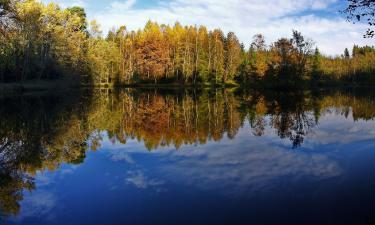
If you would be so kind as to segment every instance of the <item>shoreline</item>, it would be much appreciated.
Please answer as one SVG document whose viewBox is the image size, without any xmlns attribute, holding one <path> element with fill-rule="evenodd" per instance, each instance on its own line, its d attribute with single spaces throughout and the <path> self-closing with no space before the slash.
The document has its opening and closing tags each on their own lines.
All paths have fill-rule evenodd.
<svg viewBox="0 0 375 225">
<path fill-rule="evenodd" d="M 251 86 L 247 85 L 233 84 L 233 83 L 225 85 L 219 83 L 218 85 L 205 83 L 199 84 L 180 84 L 176 83 L 168 84 L 160 84 L 146 83 L 114 85 L 113 84 L 93 85 L 80 85 L 74 84 L 66 80 L 50 80 L 52 81 L 40 80 L 36 81 L 31 79 L 30 81 L 20 82 L 4 83 L 0 83 L 0 92 L 3 93 L 35 92 L 42 91 L 50 91 L 55 90 L 57 91 L 67 89 L 99 89 L 132 88 L 147 89 L 151 88 L 170 89 L 188 89 L 192 88 L 197 89 L 223 88 L 254 89 L 284 90 L 293 90 L 293 88 L 283 87 L 264 87 L 257 85 Z M 312 90 L 332 88 L 370 88 L 375 87 L 375 84 L 363 84 L 341 83 L 335 84 L 330 84 L 314 86 L 306 86 L 297 89 L 301 90 L 305 90 L 307 89 Z"/>
</svg>

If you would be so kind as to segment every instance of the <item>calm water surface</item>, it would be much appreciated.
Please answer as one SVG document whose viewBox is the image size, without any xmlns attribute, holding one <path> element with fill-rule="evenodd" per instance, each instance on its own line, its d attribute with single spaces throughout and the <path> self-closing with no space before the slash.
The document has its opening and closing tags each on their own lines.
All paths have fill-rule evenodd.
<svg viewBox="0 0 375 225">
<path fill-rule="evenodd" d="M 165 225 L 200 224 L 375 224 L 375 91 L 358 89 L 298 93 L 254 92 L 249 93 L 227 90 L 205 91 L 127 90 L 120 91 L 96 90 L 92 93 L 38 93 L 0 97 L 0 200 L 1 224 L 20 224 L 31 225 L 58 224 L 71 225 L 94 224 L 161 224 Z"/>
</svg>

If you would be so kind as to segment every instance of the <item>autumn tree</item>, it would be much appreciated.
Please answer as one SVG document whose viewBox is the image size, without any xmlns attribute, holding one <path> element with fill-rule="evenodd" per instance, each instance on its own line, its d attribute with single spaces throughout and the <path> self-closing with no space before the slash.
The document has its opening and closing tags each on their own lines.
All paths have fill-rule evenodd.
<svg viewBox="0 0 375 225">
<path fill-rule="evenodd" d="M 195 65 L 197 73 L 197 77 L 198 75 L 202 81 L 206 81 L 208 80 L 209 72 L 209 43 L 209 37 L 207 28 L 203 26 L 199 27 L 199 28 L 196 40 L 196 57 L 195 61 L 196 65 Z"/>
<path fill-rule="evenodd" d="M 18 2 L 19 1 L 13 0 L 0 0 L 0 33 L 2 36 L 6 36 L 9 29 L 16 18 L 15 7 Z"/>
<path fill-rule="evenodd" d="M 260 79 L 264 76 L 267 69 L 268 63 L 267 55 L 268 55 L 265 42 L 265 38 L 262 34 L 258 34 L 253 36 L 253 40 L 250 46 L 250 48 L 248 54 L 251 69 L 250 70 L 251 81 L 256 81 Z"/>
<path fill-rule="evenodd" d="M 291 42 L 296 50 L 297 50 L 296 58 L 297 62 L 297 72 L 302 74 L 307 71 L 306 70 L 306 65 L 308 57 L 312 54 L 312 46 L 315 44 L 310 40 L 306 39 L 301 33 L 295 30 L 293 32 L 293 37 L 291 40 Z"/>
<path fill-rule="evenodd" d="M 209 36 L 210 40 L 209 58 L 210 80 L 214 82 L 215 84 L 219 82 L 223 79 L 220 79 L 223 75 L 225 71 L 224 63 L 225 61 L 224 36 L 223 32 L 219 29 L 216 29 L 212 32 L 211 32 Z"/>
<path fill-rule="evenodd" d="M 264 51 L 266 49 L 265 38 L 262 34 L 257 34 L 253 36 L 253 40 L 250 47 L 255 51 Z"/>
<path fill-rule="evenodd" d="M 92 79 L 90 83 L 97 84 L 104 84 L 108 85 L 118 80 L 120 59 L 121 56 L 120 51 L 115 42 L 107 41 L 101 36 L 102 30 L 101 32 L 99 25 L 93 20 L 90 24 L 89 35 L 90 33 L 91 38 L 89 39 L 87 56 Z"/>
<path fill-rule="evenodd" d="M 223 75 L 222 82 L 225 83 L 229 80 L 233 80 L 238 71 L 238 69 L 242 61 L 242 50 L 241 45 L 238 39 L 234 33 L 230 32 L 227 36 L 225 40 L 225 72 Z"/>
<path fill-rule="evenodd" d="M 275 55 L 273 63 L 274 63 L 274 67 L 279 69 L 280 71 L 285 72 L 292 70 L 295 67 L 291 67 L 296 64 L 296 61 L 297 49 L 294 48 L 293 44 L 290 40 L 286 38 L 282 38 L 273 44 L 272 49 Z"/>
<path fill-rule="evenodd" d="M 148 22 L 144 29 L 135 31 L 127 30 L 125 25 L 104 34 L 100 29 L 100 24 L 95 21 L 88 24 L 85 11 L 82 7 L 72 7 L 64 9 L 55 3 L 44 4 L 37 0 L 0 0 L 0 81 L 17 81 L 49 79 L 68 79 L 75 82 L 80 81 L 85 85 L 110 84 L 126 85 L 147 81 L 198 85 L 203 84 L 225 85 L 226 83 L 236 81 L 247 85 L 277 83 L 283 77 L 292 83 L 299 80 L 308 80 L 317 70 L 312 41 L 305 38 L 300 32 L 294 31 L 292 38 L 282 38 L 269 47 L 265 45 L 265 37 L 260 34 L 254 36 L 249 49 L 245 50 L 244 46 L 232 31 L 226 35 L 219 29 L 209 30 L 203 26 L 183 25 L 177 22 L 173 26 Z M 345 50 L 344 57 L 327 57 L 319 54 L 320 68 L 319 73 L 338 81 L 343 79 L 356 80 L 371 80 L 370 74 L 374 71 L 373 64 L 374 51 L 372 46 L 354 46 L 352 56 L 349 55 L 349 50 Z M 371 24 L 373 1 L 357 0 L 351 2 L 347 11 L 349 19 L 366 20 Z M 374 33 L 369 31 L 368 37 Z"/>
<path fill-rule="evenodd" d="M 142 79 L 148 80 L 152 80 L 156 83 L 158 79 L 164 76 L 170 63 L 168 43 L 165 42 L 163 35 L 158 24 L 149 21 L 145 27 L 144 30 L 136 44 L 136 49 L 137 65 L 139 69 L 139 74 Z"/>
<path fill-rule="evenodd" d="M 1 30 L 6 33 L 0 38 L 7 40 L 0 44 L 1 70 L 2 75 L 6 71 L 6 79 L 11 80 L 42 79 L 48 79 L 60 77 L 64 74 L 82 73 L 81 68 L 85 61 L 84 53 L 86 37 L 81 29 L 82 23 L 77 15 L 73 14 L 68 10 L 62 10 L 58 5 L 51 3 L 46 5 L 34 0 L 29 0 L 25 1 L 3 1 L 1 7 Z"/>
<path fill-rule="evenodd" d="M 79 17 L 81 21 L 80 21 L 81 23 L 80 28 L 82 31 L 86 31 L 88 25 L 86 13 L 84 8 L 78 6 L 74 6 L 66 9 L 68 11 L 73 15 L 75 15 Z"/>
</svg>

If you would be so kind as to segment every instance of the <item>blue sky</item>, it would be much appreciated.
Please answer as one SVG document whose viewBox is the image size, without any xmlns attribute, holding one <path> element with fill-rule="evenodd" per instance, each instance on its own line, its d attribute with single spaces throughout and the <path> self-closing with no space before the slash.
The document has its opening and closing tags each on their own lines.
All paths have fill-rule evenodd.
<svg viewBox="0 0 375 225">
<path fill-rule="evenodd" d="M 124 25 L 130 30 L 142 28 L 149 19 L 161 23 L 173 25 L 176 20 L 185 25 L 204 25 L 211 29 L 220 27 L 224 32 L 234 31 L 242 42 L 248 46 L 254 34 L 260 33 L 264 34 L 269 44 L 281 37 L 289 37 L 293 29 L 301 31 L 306 36 L 314 40 L 323 53 L 331 55 L 342 54 L 345 47 L 351 48 L 353 44 L 366 45 L 375 45 L 375 39 L 363 39 L 363 34 L 367 27 L 363 24 L 354 25 L 347 22 L 344 17 L 338 12 L 345 8 L 346 0 L 229 0 L 106 0 L 41 0 L 45 2 L 53 1 L 64 7 L 76 5 L 85 7 L 90 20 L 95 19 L 101 24 L 104 32 L 112 28 Z"/>
</svg>

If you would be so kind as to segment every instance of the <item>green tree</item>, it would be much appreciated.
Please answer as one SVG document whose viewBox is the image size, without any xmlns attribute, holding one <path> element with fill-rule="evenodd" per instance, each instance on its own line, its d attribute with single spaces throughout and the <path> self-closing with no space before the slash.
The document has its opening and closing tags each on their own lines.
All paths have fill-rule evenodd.
<svg viewBox="0 0 375 225">
<path fill-rule="evenodd" d="M 84 8 L 78 6 L 74 6 L 66 9 L 72 14 L 78 16 L 81 20 L 81 24 L 80 28 L 82 31 L 86 31 L 87 29 L 87 18 L 86 13 Z"/>
<path fill-rule="evenodd" d="M 313 58 L 312 67 L 312 84 L 316 86 L 317 85 L 322 71 L 321 72 L 322 57 L 320 52 L 318 48 L 319 47 L 316 47 Z"/>
<path fill-rule="evenodd" d="M 349 59 L 350 58 L 350 54 L 348 49 L 346 48 L 345 47 L 344 53 L 344 57 L 345 59 Z"/>
</svg>

